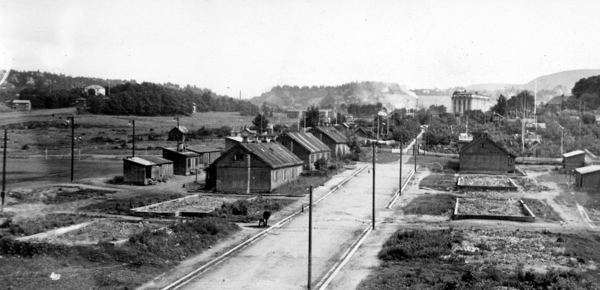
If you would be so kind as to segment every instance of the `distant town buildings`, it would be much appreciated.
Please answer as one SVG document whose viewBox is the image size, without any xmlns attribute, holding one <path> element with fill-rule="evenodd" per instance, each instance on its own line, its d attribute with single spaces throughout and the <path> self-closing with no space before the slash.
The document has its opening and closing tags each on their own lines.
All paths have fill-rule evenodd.
<svg viewBox="0 0 600 290">
<path fill-rule="evenodd" d="M 486 96 L 480 95 L 476 92 L 468 92 L 464 90 L 454 92 L 451 98 L 452 102 L 452 112 L 456 114 L 461 114 L 466 111 L 475 110 L 480 110 L 484 112 L 488 111 L 492 106 L 492 102 L 490 98 Z"/>
</svg>

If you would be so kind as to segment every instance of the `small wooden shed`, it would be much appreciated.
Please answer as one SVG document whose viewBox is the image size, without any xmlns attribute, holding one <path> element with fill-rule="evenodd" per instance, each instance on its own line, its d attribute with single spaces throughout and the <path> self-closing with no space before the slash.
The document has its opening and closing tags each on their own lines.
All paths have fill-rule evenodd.
<svg viewBox="0 0 600 290">
<path fill-rule="evenodd" d="M 575 186 L 581 189 L 596 191 L 600 190 L 600 165 L 593 165 L 574 169 L 575 175 Z"/>
<path fill-rule="evenodd" d="M 186 141 L 187 137 L 190 133 L 188 129 L 187 128 L 183 126 L 178 126 L 180 127 L 175 127 L 169 131 L 168 136 L 168 141 Z"/>
<path fill-rule="evenodd" d="M 571 170 L 577 168 L 586 166 L 585 165 L 585 152 L 582 150 L 577 150 L 571 152 L 565 153 L 561 156 L 563 157 L 562 162 L 562 168 L 570 171 Z"/>
<path fill-rule="evenodd" d="M 196 169 L 199 164 L 199 154 L 191 151 L 187 151 L 184 146 L 184 148 L 162 148 L 163 158 L 173 161 L 173 170 L 174 174 L 179 175 L 188 175 L 194 173 Z"/>
<path fill-rule="evenodd" d="M 204 164 L 208 165 L 213 163 L 221 154 L 221 150 L 217 148 L 214 148 L 206 146 L 198 145 L 194 145 L 196 146 L 189 146 L 185 148 L 189 151 L 194 152 L 199 154 L 199 160 L 200 164 Z"/>
<path fill-rule="evenodd" d="M 154 156 L 145 156 L 143 157 L 130 157 L 123 159 L 123 175 L 125 183 L 147 185 L 150 180 L 165 180 L 173 176 L 173 161 Z"/>
</svg>

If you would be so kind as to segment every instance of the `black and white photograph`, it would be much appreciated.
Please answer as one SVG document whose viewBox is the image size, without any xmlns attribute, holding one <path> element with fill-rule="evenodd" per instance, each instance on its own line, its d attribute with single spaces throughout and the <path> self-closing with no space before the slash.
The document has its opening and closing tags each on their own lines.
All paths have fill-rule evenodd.
<svg viewBox="0 0 600 290">
<path fill-rule="evenodd" d="M 177 290 L 381 290 L 404 289 L 469 290 L 600 289 L 600 13 L 600 0 L 331 0 L 325 1 L 303 0 L 0 0 L 0 289 L 13 290 Z"/>
</svg>

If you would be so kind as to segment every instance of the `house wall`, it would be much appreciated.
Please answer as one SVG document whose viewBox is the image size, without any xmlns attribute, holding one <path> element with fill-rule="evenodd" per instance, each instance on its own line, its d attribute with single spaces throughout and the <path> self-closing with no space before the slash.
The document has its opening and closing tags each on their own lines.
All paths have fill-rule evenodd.
<svg viewBox="0 0 600 290">
<path fill-rule="evenodd" d="M 585 154 L 580 154 L 575 156 L 569 157 L 567 158 L 563 157 L 563 168 L 567 170 L 569 170 L 585 166 Z"/>
<path fill-rule="evenodd" d="M 460 161 L 460 171 L 463 172 L 486 173 L 498 173 L 498 174 L 510 172 L 514 172 L 515 168 L 515 160 L 500 149 L 495 146 L 491 143 L 484 139 L 482 139 L 465 151 L 461 152 L 459 159 Z M 480 146 L 485 143 L 485 147 Z"/>
<path fill-rule="evenodd" d="M 288 149 L 304 162 L 304 170 L 314 170 L 314 162 L 310 162 L 310 151 L 307 150 L 292 139 L 286 136 L 281 136 L 278 140 L 278 142 Z"/>
<path fill-rule="evenodd" d="M 206 152 L 201 154 L 199 160 L 200 164 L 212 164 L 219 156 L 220 158 L 221 152 L 219 151 L 215 152 Z"/>
<path fill-rule="evenodd" d="M 309 133 L 311 133 L 324 143 L 330 148 L 332 157 L 341 157 L 338 154 L 341 149 L 339 151 L 338 148 L 338 144 L 336 143 L 330 138 L 326 135 L 319 131 L 312 131 Z"/>
<path fill-rule="evenodd" d="M 587 190 L 597 191 L 600 190 L 600 171 L 595 171 L 597 172 L 591 172 L 586 174 L 582 174 L 576 173 L 576 186 L 582 189 Z"/>
<path fill-rule="evenodd" d="M 126 183 L 142 184 L 143 185 L 146 183 L 147 173 L 146 167 L 132 162 L 124 161 L 123 164 L 123 177 L 124 177 L 123 181 Z"/>
<path fill-rule="evenodd" d="M 229 192 L 239 192 L 246 193 L 248 185 L 248 154 L 243 150 L 239 148 L 230 152 L 207 170 L 209 175 L 206 185 L 211 185 L 214 183 L 216 189 L 220 191 Z M 251 167 L 250 176 L 250 192 L 270 192 L 276 188 L 284 184 L 297 179 L 300 175 L 302 171 L 302 165 L 278 169 L 271 169 L 264 163 L 252 155 L 250 158 Z M 234 160 L 235 155 L 239 156 L 243 155 L 242 159 Z"/>
</svg>

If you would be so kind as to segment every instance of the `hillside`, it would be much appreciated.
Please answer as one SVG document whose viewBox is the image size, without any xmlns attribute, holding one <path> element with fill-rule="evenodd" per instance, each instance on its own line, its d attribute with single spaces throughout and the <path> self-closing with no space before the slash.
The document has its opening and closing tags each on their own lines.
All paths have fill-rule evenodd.
<svg viewBox="0 0 600 290">
<path fill-rule="evenodd" d="M 372 82 L 354 82 L 336 86 L 318 86 L 306 87 L 290 86 L 286 85 L 273 87 L 271 90 L 251 99 L 252 103 L 260 106 L 265 102 L 274 105 L 287 108 L 305 108 L 312 105 L 321 107 L 338 106 L 342 104 L 375 104 L 380 101 L 384 106 L 391 109 L 398 108 L 408 108 L 415 107 L 417 98 L 415 94 L 404 87 L 394 83 Z"/>
<path fill-rule="evenodd" d="M 468 90 L 477 91 L 485 91 L 494 95 L 502 93 L 506 95 L 522 90 L 534 91 L 536 81 L 537 79 L 537 88 L 538 92 L 546 91 L 544 92 L 551 96 L 560 95 L 562 94 L 569 95 L 576 82 L 583 78 L 587 78 L 593 76 L 600 75 L 600 69 L 584 69 L 580 70 L 576 70 L 564 71 L 548 75 L 538 77 L 525 84 L 476 84 L 464 87 Z"/>
</svg>

